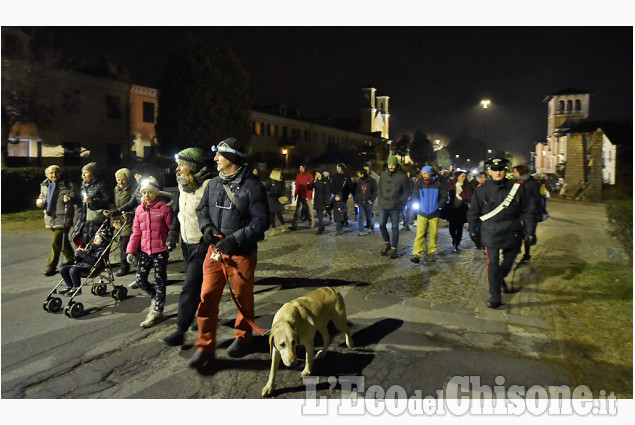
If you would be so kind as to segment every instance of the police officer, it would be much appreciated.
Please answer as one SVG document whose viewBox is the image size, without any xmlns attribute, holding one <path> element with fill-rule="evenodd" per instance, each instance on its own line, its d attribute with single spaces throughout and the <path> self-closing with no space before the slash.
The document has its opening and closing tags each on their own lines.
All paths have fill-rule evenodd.
<svg viewBox="0 0 635 425">
<path fill-rule="evenodd" d="M 515 182 L 506 178 L 506 172 L 509 161 L 500 154 L 488 161 L 488 174 L 492 178 L 476 188 L 473 195 L 468 213 L 468 229 L 470 237 L 478 247 L 484 246 L 488 260 L 488 280 L 490 297 L 486 303 L 489 308 L 497 308 L 502 304 L 501 297 L 501 290 L 506 293 L 511 292 L 503 279 L 510 271 L 524 239 L 531 245 L 535 240 L 536 223 L 535 218 L 535 207 L 528 192 L 520 182 Z M 499 256 L 502 249 L 502 262 Z"/>
</svg>

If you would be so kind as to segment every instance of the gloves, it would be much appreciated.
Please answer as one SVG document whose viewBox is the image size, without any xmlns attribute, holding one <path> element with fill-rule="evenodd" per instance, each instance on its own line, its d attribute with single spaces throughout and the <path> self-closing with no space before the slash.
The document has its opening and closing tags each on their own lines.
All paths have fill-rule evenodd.
<svg viewBox="0 0 635 425">
<path fill-rule="evenodd" d="M 225 238 L 224 238 L 219 241 L 214 245 L 217 250 L 224 254 L 228 255 L 238 247 L 238 243 L 236 239 L 233 235 L 231 235 Z"/>
<path fill-rule="evenodd" d="M 178 244 L 178 234 L 175 233 L 175 234 L 168 236 L 168 238 L 166 242 L 166 246 L 169 252 L 175 249 Z"/>
<path fill-rule="evenodd" d="M 219 233 L 213 226 L 209 225 L 203 231 L 203 239 L 205 243 L 210 245 L 214 245 L 220 241 L 220 240 L 219 236 L 214 235 Z"/>
<path fill-rule="evenodd" d="M 470 231 L 469 234 L 470 239 L 473 241 L 477 248 L 481 249 L 480 238 L 480 234 L 472 231 Z"/>
<path fill-rule="evenodd" d="M 126 259 L 128 263 L 128 264 L 132 265 L 136 262 L 136 258 L 135 254 L 129 253 L 128 252 Z"/>
<path fill-rule="evenodd" d="M 534 234 L 526 234 L 524 238 L 527 245 L 532 246 L 536 244 L 537 240 L 536 235 Z"/>
</svg>

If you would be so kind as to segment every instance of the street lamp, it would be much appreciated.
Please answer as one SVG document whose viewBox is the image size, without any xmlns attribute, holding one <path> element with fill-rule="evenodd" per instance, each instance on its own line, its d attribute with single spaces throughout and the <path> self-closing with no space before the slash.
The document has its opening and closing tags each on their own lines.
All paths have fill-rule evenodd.
<svg viewBox="0 0 635 425">
<path fill-rule="evenodd" d="M 285 157 L 285 168 L 289 169 L 288 162 L 288 150 L 286 149 L 282 149 L 282 153 Z"/>
<path fill-rule="evenodd" d="M 484 150 L 487 150 L 487 115 L 484 110 L 483 116 L 483 120 L 484 136 L 483 138 L 484 142 Z M 486 99 L 487 100 L 483 100 L 479 103 L 481 103 L 483 110 L 488 109 L 491 102 L 490 100 Z M 487 170 L 486 169 L 487 154 L 483 155 L 485 156 L 483 164 L 483 171 Z"/>
</svg>

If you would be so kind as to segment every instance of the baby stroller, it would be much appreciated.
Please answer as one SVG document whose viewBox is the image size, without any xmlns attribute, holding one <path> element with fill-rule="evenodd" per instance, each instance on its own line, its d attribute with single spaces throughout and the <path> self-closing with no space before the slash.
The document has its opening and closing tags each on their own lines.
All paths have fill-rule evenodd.
<svg viewBox="0 0 635 425">
<path fill-rule="evenodd" d="M 109 242 L 97 260 L 89 271 L 81 274 L 83 279 L 77 291 L 72 294 L 64 310 L 65 315 L 69 317 L 76 318 L 80 317 L 84 311 L 83 303 L 75 301 L 75 297 L 81 294 L 81 289 L 87 285 L 91 285 L 91 294 L 98 296 L 103 296 L 107 294 L 109 284 L 113 287 L 111 295 L 115 300 L 120 301 L 127 297 L 127 288 L 122 285 L 116 285 L 114 282 L 114 277 L 109 259 L 113 243 L 119 236 L 123 230 L 123 226 L 121 226 Z M 44 311 L 55 313 L 61 310 L 63 302 L 61 298 L 55 295 L 60 293 L 57 288 L 66 281 L 62 278 L 48 295 L 43 304 Z M 104 230 L 109 230 L 109 219 L 106 219 L 102 224 L 87 246 L 93 243 L 97 235 Z"/>
</svg>

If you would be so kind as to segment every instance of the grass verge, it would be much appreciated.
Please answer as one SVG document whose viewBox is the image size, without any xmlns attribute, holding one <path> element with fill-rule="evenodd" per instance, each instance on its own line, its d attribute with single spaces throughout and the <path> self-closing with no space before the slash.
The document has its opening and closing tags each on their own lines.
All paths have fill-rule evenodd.
<svg viewBox="0 0 635 425">
<path fill-rule="evenodd" d="M 565 365 L 573 381 L 573 386 L 586 385 L 592 390 L 596 399 L 602 389 L 609 395 L 612 390 L 616 396 L 622 398 L 632 398 L 633 392 L 633 266 L 610 263 L 588 263 L 567 267 L 558 275 L 541 285 L 541 289 L 549 292 L 572 295 L 568 302 L 554 302 L 553 307 L 557 314 L 562 335 L 565 354 Z"/>
<path fill-rule="evenodd" d="M 1 223 L 2 231 L 23 230 L 39 230 L 44 229 L 43 211 L 40 208 L 17 213 L 13 213 L 1 214 Z"/>
</svg>

